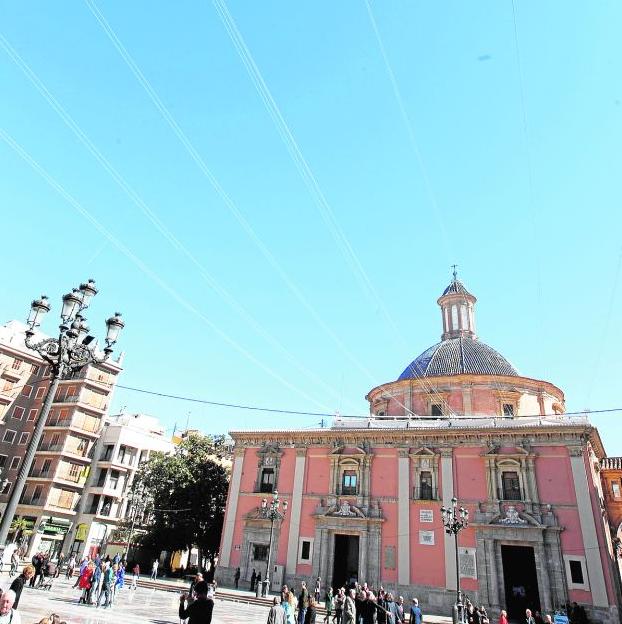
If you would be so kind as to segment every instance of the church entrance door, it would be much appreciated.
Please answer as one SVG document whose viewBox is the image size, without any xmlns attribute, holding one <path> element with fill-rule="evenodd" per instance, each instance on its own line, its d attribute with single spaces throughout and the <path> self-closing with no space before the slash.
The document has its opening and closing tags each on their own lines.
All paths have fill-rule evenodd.
<svg viewBox="0 0 622 624">
<path fill-rule="evenodd" d="M 359 562 L 359 536 L 353 535 L 335 534 L 334 551 L 334 561 L 332 583 L 334 589 L 342 587 L 348 587 L 359 580 L 358 570 Z"/>
<path fill-rule="evenodd" d="M 534 551 L 533 547 L 501 545 L 506 605 L 509 619 L 520 622 L 525 621 L 525 609 L 530 608 L 534 616 L 536 611 L 540 611 L 540 602 Z"/>
</svg>

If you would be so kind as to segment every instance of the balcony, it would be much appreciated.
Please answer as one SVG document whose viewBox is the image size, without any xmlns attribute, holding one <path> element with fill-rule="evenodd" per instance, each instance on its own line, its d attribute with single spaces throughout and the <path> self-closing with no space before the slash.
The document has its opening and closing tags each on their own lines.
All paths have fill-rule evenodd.
<svg viewBox="0 0 622 624">
<path fill-rule="evenodd" d="M 421 486 L 413 488 L 413 499 L 418 500 L 425 500 L 434 501 L 439 500 L 437 487 L 427 486 Z"/>
<path fill-rule="evenodd" d="M 43 470 L 40 469 L 36 470 L 31 470 L 31 471 L 28 476 L 31 477 L 35 478 L 50 479 L 52 476 L 50 470 Z"/>
<path fill-rule="evenodd" d="M 60 420 L 56 419 L 54 420 L 48 420 L 48 423 L 47 421 L 45 427 L 50 427 L 67 428 L 71 426 L 71 419 L 66 419 Z"/>
<path fill-rule="evenodd" d="M 520 488 L 498 488 L 497 493 L 498 499 L 504 501 L 519 501 L 523 500 Z"/>
<path fill-rule="evenodd" d="M 45 442 L 40 444 L 37 450 L 45 452 L 61 452 L 63 449 L 63 445 L 58 443 L 47 443 Z"/>
</svg>

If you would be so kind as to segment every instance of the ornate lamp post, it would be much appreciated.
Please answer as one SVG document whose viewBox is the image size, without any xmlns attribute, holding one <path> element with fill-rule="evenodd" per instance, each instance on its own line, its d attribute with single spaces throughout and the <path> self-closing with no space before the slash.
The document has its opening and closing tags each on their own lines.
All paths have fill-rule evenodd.
<svg viewBox="0 0 622 624">
<path fill-rule="evenodd" d="M 443 506 L 441 508 L 442 519 L 446 534 L 454 536 L 455 542 L 456 564 L 456 602 L 452 610 L 452 617 L 454 624 L 466 622 L 466 615 L 464 607 L 460 585 L 459 555 L 458 548 L 458 536 L 459 532 L 468 526 L 468 520 L 469 512 L 463 507 L 457 508 L 458 499 L 454 497 L 451 501 L 451 507 L 447 508 Z"/>
<path fill-rule="evenodd" d="M 25 344 L 30 349 L 37 352 L 49 366 L 51 382 L 38 419 L 0 523 L 0 549 L 5 544 L 12 520 L 24 488 L 27 477 L 32 465 L 60 381 L 68 376 L 74 371 L 91 364 L 102 363 L 108 359 L 124 325 L 120 313 L 116 313 L 106 321 L 107 331 L 103 352 L 97 352 L 95 339 L 88 334 L 89 330 L 84 313 L 97 291 L 94 280 L 89 280 L 62 297 L 61 321 L 58 338 L 46 338 L 37 342 L 33 340 L 36 329 L 45 315 L 51 308 L 48 299 L 45 295 L 32 302 L 27 324 Z"/>
<path fill-rule="evenodd" d="M 278 491 L 274 490 L 272 500 L 269 501 L 264 497 L 261 502 L 262 516 L 270 520 L 270 531 L 266 571 L 265 579 L 263 582 L 263 596 L 267 596 L 270 589 L 270 576 L 272 553 L 273 529 L 275 520 L 282 520 L 285 516 L 288 506 L 288 502 L 283 500 L 282 511 L 280 511 L 281 503 L 279 499 Z"/>
</svg>

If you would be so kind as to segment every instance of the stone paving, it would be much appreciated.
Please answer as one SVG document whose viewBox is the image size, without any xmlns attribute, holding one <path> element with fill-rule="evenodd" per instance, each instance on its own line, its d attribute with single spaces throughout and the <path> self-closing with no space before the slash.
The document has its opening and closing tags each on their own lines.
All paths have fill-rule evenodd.
<svg viewBox="0 0 622 624">
<path fill-rule="evenodd" d="M 61 618 L 71 624 L 179 624 L 180 620 L 177 615 L 179 602 L 179 593 L 143 588 L 132 590 L 125 587 L 118 593 L 114 606 L 108 609 L 78 604 L 80 590 L 71 588 L 75 580 L 68 581 L 62 577 L 54 580 L 52 589 L 48 591 L 25 588 L 18 608 L 23 624 L 34 624 L 49 613 L 58 613 Z M 247 605 L 229 601 L 224 601 L 217 598 L 215 602 L 213 624 L 231 624 L 243 622 L 250 624 L 265 624 L 269 608 L 263 606 Z M 4 573 L 0 578 L 0 587 L 7 588 L 12 580 Z"/>
</svg>

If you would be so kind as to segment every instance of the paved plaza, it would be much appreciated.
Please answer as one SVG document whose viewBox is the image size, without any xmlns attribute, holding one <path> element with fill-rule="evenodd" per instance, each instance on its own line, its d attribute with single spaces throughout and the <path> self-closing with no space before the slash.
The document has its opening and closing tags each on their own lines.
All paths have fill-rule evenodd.
<svg viewBox="0 0 622 624">
<path fill-rule="evenodd" d="M 136 624 L 179 624 L 177 613 L 179 602 L 179 593 L 145 588 L 139 588 L 134 591 L 125 587 L 118 593 L 114 606 L 108 609 L 77 604 L 81 591 L 72 588 L 73 582 L 60 578 L 55 580 L 51 591 L 47 591 L 25 588 L 18 608 L 23 624 L 33 624 L 51 613 L 57 613 L 70 624 L 107 624 L 111 623 Z M 266 622 L 268 611 L 268 607 L 251 605 L 216 599 L 213 620 L 214 624 L 230 624 L 244 622 L 253 624 Z M 4 573 L 0 579 L 0 587 L 5 588 L 11 583 L 9 577 Z"/>
</svg>

